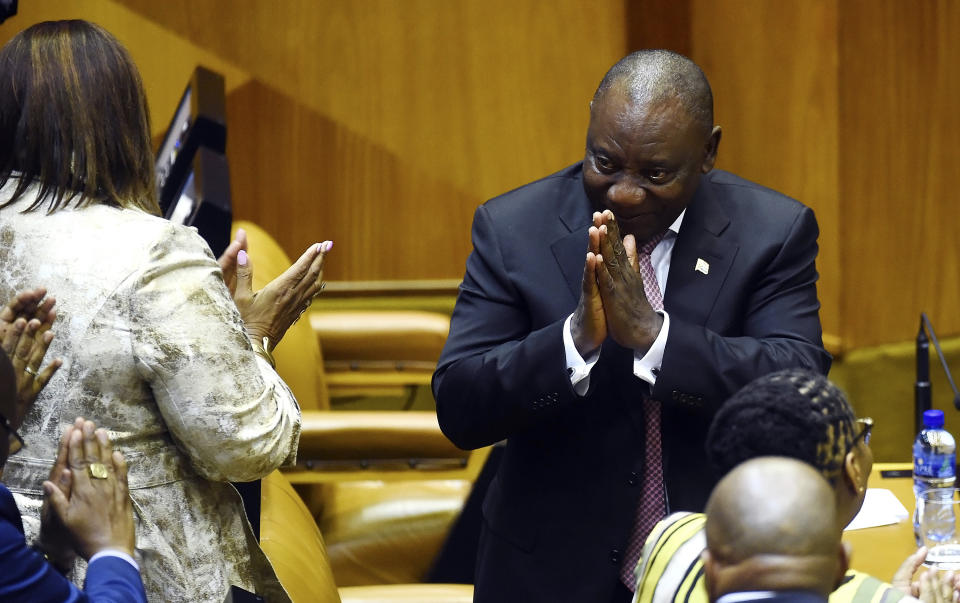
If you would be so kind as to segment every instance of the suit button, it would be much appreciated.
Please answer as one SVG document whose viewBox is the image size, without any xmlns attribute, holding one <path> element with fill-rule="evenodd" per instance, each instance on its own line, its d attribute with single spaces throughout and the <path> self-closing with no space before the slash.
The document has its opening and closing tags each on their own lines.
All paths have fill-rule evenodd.
<svg viewBox="0 0 960 603">
<path fill-rule="evenodd" d="M 640 478 L 639 474 L 636 472 L 631 472 L 627 481 L 628 485 L 632 487 L 638 485 Z"/>
<path fill-rule="evenodd" d="M 615 564 L 620 562 L 620 551 L 617 549 L 612 549 L 609 555 L 610 561 Z"/>
</svg>

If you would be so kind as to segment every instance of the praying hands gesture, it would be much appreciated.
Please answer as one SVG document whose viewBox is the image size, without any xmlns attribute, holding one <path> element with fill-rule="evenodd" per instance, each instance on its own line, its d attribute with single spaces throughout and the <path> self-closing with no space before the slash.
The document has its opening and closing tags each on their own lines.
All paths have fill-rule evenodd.
<svg viewBox="0 0 960 603">
<path fill-rule="evenodd" d="M 622 346 L 643 353 L 652 345 L 662 327 L 663 319 L 654 309 L 648 301 L 640 271 L 638 250 L 635 236 L 628 234 L 622 240 L 613 212 L 606 210 L 593 213 L 593 225 L 589 230 L 589 246 L 584 267 L 580 300 L 571 320 L 571 334 L 578 352 L 585 357 L 595 351 L 608 335 Z"/>
</svg>

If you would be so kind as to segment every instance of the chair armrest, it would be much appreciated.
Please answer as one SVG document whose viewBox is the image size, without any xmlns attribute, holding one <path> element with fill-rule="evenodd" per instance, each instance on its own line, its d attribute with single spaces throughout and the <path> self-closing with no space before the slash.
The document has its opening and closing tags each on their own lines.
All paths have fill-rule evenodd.
<svg viewBox="0 0 960 603">
<path fill-rule="evenodd" d="M 441 352 L 449 330 L 449 316 L 435 312 L 395 310 L 359 310 L 355 311 L 312 311 L 310 321 L 327 361 L 417 361 L 435 364 Z"/>
<path fill-rule="evenodd" d="M 470 452 L 459 449 L 448 440 L 440 430 L 435 411 L 303 411 L 302 417 L 298 464 L 331 461 L 367 461 L 428 459 L 455 459 L 465 464 Z"/>
</svg>

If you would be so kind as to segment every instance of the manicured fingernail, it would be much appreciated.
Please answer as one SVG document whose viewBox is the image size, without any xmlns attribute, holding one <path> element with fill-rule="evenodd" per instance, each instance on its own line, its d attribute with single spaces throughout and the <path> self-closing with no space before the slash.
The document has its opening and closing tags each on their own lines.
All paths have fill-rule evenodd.
<svg viewBox="0 0 960 603">
<path fill-rule="evenodd" d="M 247 252 L 240 250 L 238 253 L 238 264 L 241 266 L 246 266 L 248 262 Z"/>
<path fill-rule="evenodd" d="M 333 245 L 333 241 L 332 240 L 328 240 L 323 243 L 322 243 L 324 252 L 328 252 L 332 249 Z"/>
<path fill-rule="evenodd" d="M 246 235 L 245 230 L 242 228 L 238 228 L 236 233 L 235 240 L 239 240 L 244 236 Z"/>
</svg>

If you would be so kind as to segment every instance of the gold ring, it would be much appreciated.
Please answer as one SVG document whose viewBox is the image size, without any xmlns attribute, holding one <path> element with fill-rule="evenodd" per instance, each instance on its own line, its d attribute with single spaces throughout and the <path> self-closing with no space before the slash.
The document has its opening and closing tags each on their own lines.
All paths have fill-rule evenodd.
<svg viewBox="0 0 960 603">
<path fill-rule="evenodd" d="M 102 463 L 91 463 L 88 467 L 88 471 L 91 477 L 97 479 L 108 479 L 108 472 L 106 466 Z"/>
</svg>

